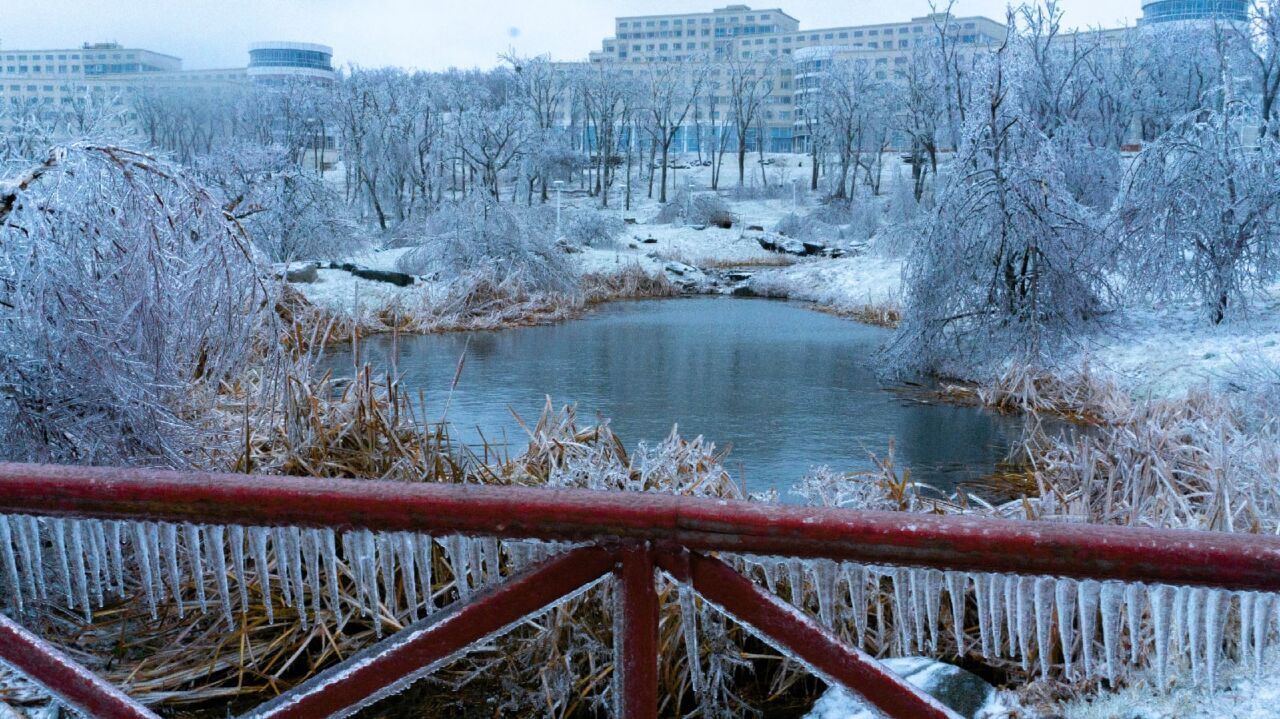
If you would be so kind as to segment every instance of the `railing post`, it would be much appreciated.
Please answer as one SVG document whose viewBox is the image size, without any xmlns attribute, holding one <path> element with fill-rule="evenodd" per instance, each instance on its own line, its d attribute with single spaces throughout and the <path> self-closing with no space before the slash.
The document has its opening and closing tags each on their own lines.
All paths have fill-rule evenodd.
<svg viewBox="0 0 1280 719">
<path fill-rule="evenodd" d="M 656 719 L 658 708 L 658 631 L 659 609 L 652 553 L 646 543 L 630 546 L 621 550 L 616 597 L 619 619 L 615 624 L 619 631 L 615 639 L 615 688 L 620 719 Z"/>
<path fill-rule="evenodd" d="M 157 715 L 43 640 L 0 613 L 0 658 L 83 715 L 97 719 L 158 719 Z"/>
<path fill-rule="evenodd" d="M 823 678 L 861 696 L 892 719 L 961 719 L 958 714 L 912 686 L 864 652 L 846 644 L 803 612 L 767 592 L 720 560 L 695 552 L 664 552 L 656 558 L 659 566 L 678 580 L 690 584 L 694 590 L 765 641 L 807 664 Z"/>
</svg>

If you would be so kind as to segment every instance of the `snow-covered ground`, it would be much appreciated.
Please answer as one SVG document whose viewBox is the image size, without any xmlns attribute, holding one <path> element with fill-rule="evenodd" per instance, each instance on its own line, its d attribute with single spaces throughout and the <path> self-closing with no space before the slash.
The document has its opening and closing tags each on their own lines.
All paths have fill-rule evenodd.
<svg viewBox="0 0 1280 719">
<path fill-rule="evenodd" d="M 816 258 L 804 260 L 790 267 L 762 270 L 751 279 L 750 286 L 757 294 L 809 301 L 837 309 L 850 309 L 866 305 L 898 307 L 900 297 L 902 265 L 900 259 L 878 257 L 871 254 L 835 259 Z"/>
<path fill-rule="evenodd" d="M 1262 673 L 1255 673 L 1252 667 L 1243 668 L 1233 665 L 1219 673 L 1217 691 L 1209 692 L 1205 686 L 1184 682 L 1164 692 L 1154 692 L 1149 676 L 1140 676 L 1126 688 L 1069 703 L 1059 708 L 1064 719 L 1273 719 L 1280 714 L 1280 658 L 1274 650 L 1264 664 Z"/>
<path fill-rule="evenodd" d="M 1216 326 L 1210 323 L 1201 307 L 1191 302 L 1170 303 L 1160 306 L 1126 310 L 1119 315 L 1112 327 L 1087 339 L 1082 346 L 1092 365 L 1111 370 L 1126 389 L 1138 396 L 1169 397 L 1200 389 L 1221 389 L 1241 371 L 1257 367 L 1259 363 L 1280 364 L 1280 293 L 1273 292 L 1271 297 L 1257 300 L 1247 312 Z"/>
</svg>

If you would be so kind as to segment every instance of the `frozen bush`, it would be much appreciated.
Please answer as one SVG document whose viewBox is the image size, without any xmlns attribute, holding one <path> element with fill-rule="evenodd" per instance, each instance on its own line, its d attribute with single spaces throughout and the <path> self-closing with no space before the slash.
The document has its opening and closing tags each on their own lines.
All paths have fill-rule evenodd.
<svg viewBox="0 0 1280 719">
<path fill-rule="evenodd" d="M 1132 264 L 1129 274 L 1148 289 L 1161 294 L 1193 294 L 1199 297 L 1212 323 L 1223 322 L 1229 310 L 1246 303 L 1251 293 L 1264 289 L 1280 270 L 1280 253 L 1276 252 L 1275 239 L 1280 233 L 1280 141 L 1265 135 L 1252 147 L 1241 135 L 1249 116 L 1239 107 L 1226 112 L 1212 113 L 1180 123 L 1139 155 L 1118 202 L 1120 219 L 1131 244 L 1128 254 Z"/>
<path fill-rule="evenodd" d="M 328 259 L 356 254 L 369 243 L 365 232 L 341 197 L 315 172 L 298 165 L 284 148 L 236 144 L 201 159 L 196 162 L 197 171 L 207 184 L 216 188 L 227 211 L 243 225 L 256 245 L 274 262 L 287 262 L 304 259 Z"/>
<path fill-rule="evenodd" d="M 624 223 L 618 217 L 591 209 L 576 209 L 569 212 L 562 218 L 564 238 L 576 244 L 591 247 L 611 247 L 624 230 Z"/>
<path fill-rule="evenodd" d="M 1020 113 L 1018 87 L 1010 81 L 1004 49 L 988 60 L 981 91 L 983 112 L 969 119 L 952 170 L 941 177 L 937 208 L 903 268 L 907 313 L 891 352 L 893 361 L 908 372 L 984 374 L 1011 360 L 1032 364 L 1047 362 L 1066 339 L 1082 330 L 1084 324 L 1101 316 L 1113 296 L 1111 271 L 1115 256 L 1099 215 L 1073 198 L 1060 169 L 1059 148 Z"/>
<path fill-rule="evenodd" d="M 184 465 L 198 461 L 191 453 L 201 440 L 194 420 L 201 383 L 216 383 L 242 370 L 271 302 L 251 245 L 205 190 L 179 169 L 148 155 L 115 147 L 85 145 L 57 148 L 43 163 L 0 185 L 0 397 L 0 429 L 6 437 L 1 455 L 10 460 L 110 464 L 149 463 Z"/>
<path fill-rule="evenodd" d="M 397 268 L 405 273 L 448 279 L 463 275 L 483 275 L 501 283 L 517 277 L 527 289 L 539 291 L 570 291 L 576 287 L 577 276 L 563 249 L 556 244 L 554 237 L 554 214 L 550 224 L 544 211 L 500 203 L 481 192 L 458 202 L 444 204 L 419 226 L 397 239 L 397 245 L 413 247 L 397 261 Z"/>
<path fill-rule="evenodd" d="M 727 204 L 719 195 L 713 192 L 695 193 L 691 195 L 687 190 L 682 190 L 660 210 L 655 222 L 661 224 L 671 224 L 682 218 L 686 224 L 695 225 L 715 226 L 725 229 L 731 228 L 737 221 Z"/>
</svg>

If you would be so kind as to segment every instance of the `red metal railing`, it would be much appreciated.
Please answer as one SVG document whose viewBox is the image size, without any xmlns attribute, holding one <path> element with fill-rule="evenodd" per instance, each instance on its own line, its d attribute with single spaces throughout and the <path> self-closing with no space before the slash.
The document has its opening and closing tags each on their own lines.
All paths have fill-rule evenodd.
<svg viewBox="0 0 1280 719">
<path fill-rule="evenodd" d="M 294 526 L 467 535 L 580 542 L 581 546 L 509 577 L 504 583 L 441 611 L 334 667 L 250 713 L 251 717 L 316 717 L 333 715 L 395 691 L 485 638 L 613 574 L 619 581 L 619 710 L 624 719 L 657 715 L 657 604 L 654 570 L 663 570 L 827 679 L 861 695 L 892 717 L 950 717 L 954 714 L 821 626 L 713 556 L 717 552 L 844 560 L 892 566 L 1216 587 L 1237 590 L 1280 591 L 1280 538 L 1201 532 L 1155 530 L 783 506 L 647 494 L 316 479 L 0 464 L 0 514 L 262 526 Z M 0 655 L 89 716 L 109 718 L 155 716 L 7 619 L 0 623 Z"/>
</svg>

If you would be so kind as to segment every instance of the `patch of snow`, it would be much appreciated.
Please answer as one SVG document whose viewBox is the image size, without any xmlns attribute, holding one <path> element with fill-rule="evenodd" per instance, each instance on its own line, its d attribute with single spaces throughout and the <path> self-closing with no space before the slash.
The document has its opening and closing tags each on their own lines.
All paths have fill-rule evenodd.
<svg viewBox="0 0 1280 719">
<path fill-rule="evenodd" d="M 1140 396 L 1175 397 L 1195 389 L 1220 388 L 1248 362 L 1280 363 L 1280 293 L 1272 293 L 1272 297 L 1259 300 L 1244 313 L 1215 326 L 1211 324 L 1198 304 L 1191 302 L 1172 303 L 1123 311 L 1113 327 L 1086 339 L 1081 351 L 1088 355 L 1090 363 L 1114 372 L 1123 387 Z"/>
<path fill-rule="evenodd" d="M 1070 703 L 1059 708 L 1060 715 L 1066 719 L 1274 719 L 1280 716 L 1280 654 L 1271 650 L 1260 674 L 1251 667 L 1228 666 L 1219 676 L 1220 690 L 1212 692 L 1187 680 L 1162 693 L 1154 690 L 1153 675 L 1143 673 L 1133 677 L 1126 688 Z"/>
<path fill-rule="evenodd" d="M 882 715 L 874 710 L 862 699 L 834 686 L 824 693 L 804 719 L 878 719 Z M 904 657 L 881 660 L 885 667 L 905 678 L 911 685 L 926 691 L 935 686 L 938 675 L 964 671 L 951 665 L 920 657 Z M 1016 700 L 991 688 L 986 700 L 971 714 L 972 719 L 1002 719 L 1025 715 Z"/>
<path fill-rule="evenodd" d="M 838 309 L 849 309 L 866 305 L 898 305 L 901 289 L 902 260 L 871 255 L 861 255 L 832 260 L 826 259 L 805 260 L 789 267 L 762 270 L 752 277 L 750 286 L 757 294 L 809 301 Z"/>
</svg>

